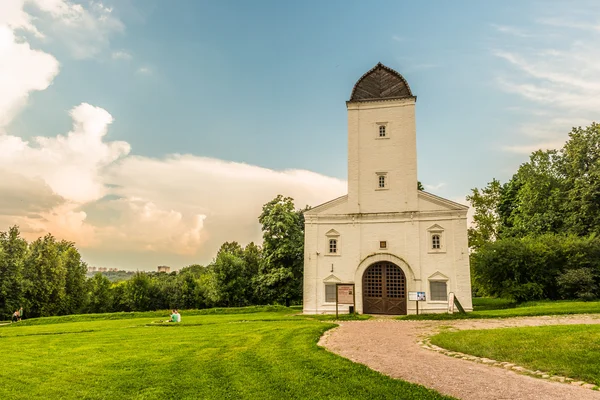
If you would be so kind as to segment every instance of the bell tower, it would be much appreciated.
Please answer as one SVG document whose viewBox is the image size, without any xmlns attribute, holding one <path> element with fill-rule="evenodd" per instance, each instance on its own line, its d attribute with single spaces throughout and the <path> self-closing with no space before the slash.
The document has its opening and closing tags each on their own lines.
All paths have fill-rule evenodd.
<svg viewBox="0 0 600 400">
<path fill-rule="evenodd" d="M 373 213 L 417 211 L 418 206 L 415 110 L 416 98 L 412 93 L 406 80 L 396 71 L 379 63 L 375 67 L 362 76 L 354 86 L 350 99 L 347 103 L 348 115 L 348 204 L 350 213 Z"/>
</svg>

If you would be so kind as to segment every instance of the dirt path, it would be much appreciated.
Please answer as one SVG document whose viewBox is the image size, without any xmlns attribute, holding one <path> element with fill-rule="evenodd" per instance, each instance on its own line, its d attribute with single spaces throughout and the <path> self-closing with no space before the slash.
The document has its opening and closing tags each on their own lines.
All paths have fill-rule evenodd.
<svg viewBox="0 0 600 400">
<path fill-rule="evenodd" d="M 513 371 L 460 359 L 454 358 L 420 347 L 418 341 L 439 331 L 440 326 L 451 326 L 456 329 L 488 329 L 506 327 L 577 324 L 600 324 L 600 315 L 578 315 L 574 316 L 510 318 L 504 319 L 441 321 L 403 321 L 383 319 L 341 322 L 339 327 L 329 331 L 320 339 L 320 345 L 335 353 L 390 376 L 426 386 L 448 395 L 467 400 L 482 400 L 491 399 L 522 400 L 537 399 L 559 400 L 570 399 L 585 400 L 600 399 L 600 392 L 572 385 L 550 381 L 519 374 Z"/>
</svg>

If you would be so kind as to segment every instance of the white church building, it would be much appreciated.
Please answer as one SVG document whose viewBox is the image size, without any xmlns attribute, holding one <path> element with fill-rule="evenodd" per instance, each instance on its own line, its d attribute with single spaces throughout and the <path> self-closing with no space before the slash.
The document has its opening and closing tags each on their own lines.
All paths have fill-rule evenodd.
<svg viewBox="0 0 600 400">
<path fill-rule="evenodd" d="M 415 314 L 417 302 L 409 300 L 408 292 L 425 292 L 427 300 L 419 302 L 419 312 L 447 312 L 448 298 L 452 292 L 468 312 L 472 310 L 469 258 L 467 235 L 467 206 L 418 190 L 415 111 L 416 99 L 405 79 L 397 72 L 379 63 L 357 81 L 347 102 L 348 118 L 348 194 L 313 208 L 305 213 L 305 237 L 303 310 L 305 314 L 336 313 L 336 284 L 355 284 L 355 312 L 369 314 Z M 348 305 L 340 306 L 340 312 L 348 312 Z"/>
</svg>

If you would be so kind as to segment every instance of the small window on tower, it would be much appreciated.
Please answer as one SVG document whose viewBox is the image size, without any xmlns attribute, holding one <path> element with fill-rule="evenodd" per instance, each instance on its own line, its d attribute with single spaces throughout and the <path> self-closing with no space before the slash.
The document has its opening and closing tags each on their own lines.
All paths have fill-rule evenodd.
<svg viewBox="0 0 600 400">
<path fill-rule="evenodd" d="M 381 188 L 385 188 L 386 186 L 386 179 L 385 175 L 379 175 L 378 178 L 378 187 Z"/>
<path fill-rule="evenodd" d="M 386 126 L 384 125 L 380 125 L 379 128 L 379 137 L 386 137 Z"/>
<path fill-rule="evenodd" d="M 329 242 L 329 253 L 333 254 L 337 253 L 337 240 L 335 239 L 330 239 Z"/>
<path fill-rule="evenodd" d="M 433 235 L 432 236 L 432 249 L 440 249 L 441 247 L 441 238 L 439 234 L 435 234 Z"/>
<path fill-rule="evenodd" d="M 380 249 L 386 249 L 387 247 L 387 241 L 380 241 Z"/>
</svg>

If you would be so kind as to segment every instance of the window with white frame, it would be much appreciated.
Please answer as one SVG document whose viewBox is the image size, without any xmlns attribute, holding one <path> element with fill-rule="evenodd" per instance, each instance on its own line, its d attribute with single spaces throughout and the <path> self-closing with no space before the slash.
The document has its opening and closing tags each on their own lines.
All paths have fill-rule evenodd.
<svg viewBox="0 0 600 400">
<path fill-rule="evenodd" d="M 428 252 L 431 253 L 445 253 L 445 246 L 444 233 L 445 229 L 441 226 L 437 224 L 435 224 L 427 229 L 428 233 L 428 239 L 429 243 L 427 244 Z"/>
<path fill-rule="evenodd" d="M 431 248 L 435 250 L 437 250 L 441 249 L 441 234 L 437 233 L 433 233 L 431 237 Z"/>
<path fill-rule="evenodd" d="M 332 254 L 336 254 L 338 249 L 337 239 L 329 239 L 329 253 Z"/>
<path fill-rule="evenodd" d="M 379 125 L 379 137 L 381 138 L 386 137 L 386 126 L 384 125 Z"/>
<path fill-rule="evenodd" d="M 325 284 L 325 302 L 335 302 L 336 300 L 336 284 Z"/>
<path fill-rule="evenodd" d="M 378 188 L 382 189 L 386 187 L 386 176 L 384 175 L 378 175 Z"/>
<path fill-rule="evenodd" d="M 430 301 L 448 301 L 447 290 L 447 281 L 430 281 Z"/>
</svg>

